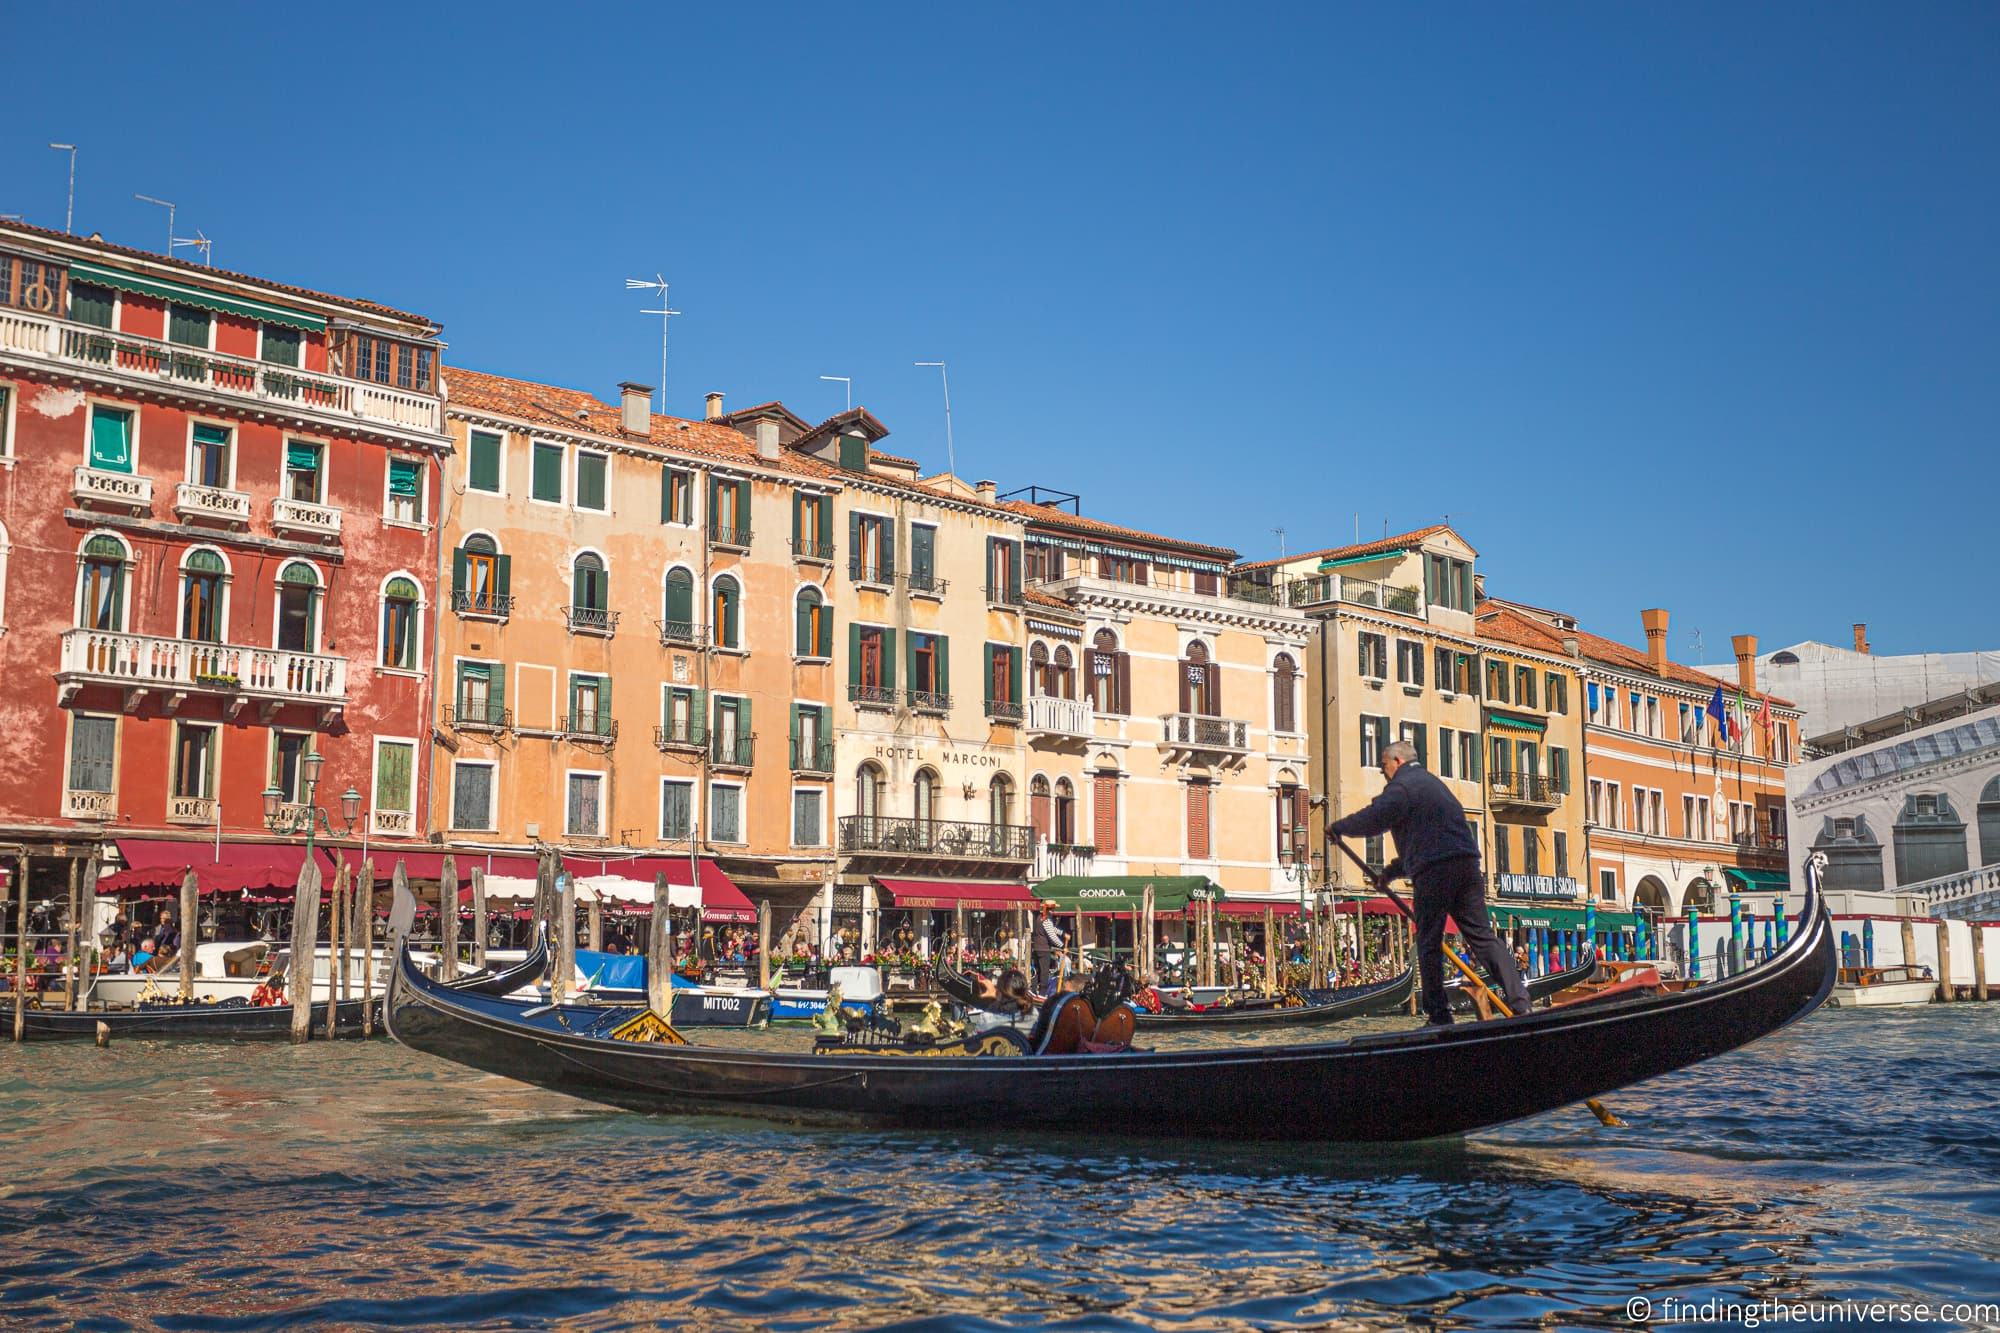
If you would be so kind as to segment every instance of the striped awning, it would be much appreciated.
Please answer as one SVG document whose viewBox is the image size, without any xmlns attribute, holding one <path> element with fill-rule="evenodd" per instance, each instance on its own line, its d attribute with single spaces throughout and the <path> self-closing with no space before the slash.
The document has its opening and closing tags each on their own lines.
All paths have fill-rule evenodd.
<svg viewBox="0 0 2000 1333">
<path fill-rule="evenodd" d="M 1546 722 L 1540 719 L 1508 713 L 1495 709 L 1489 708 L 1484 712 L 1488 726 L 1534 733 L 1538 735 L 1546 731 Z"/>
<path fill-rule="evenodd" d="M 169 280 L 144 276 L 80 261 L 71 264 L 71 280 L 83 281 L 185 305 L 315 332 L 324 332 L 327 326 L 324 319 L 284 307 L 248 298 L 229 296 Z"/>
</svg>

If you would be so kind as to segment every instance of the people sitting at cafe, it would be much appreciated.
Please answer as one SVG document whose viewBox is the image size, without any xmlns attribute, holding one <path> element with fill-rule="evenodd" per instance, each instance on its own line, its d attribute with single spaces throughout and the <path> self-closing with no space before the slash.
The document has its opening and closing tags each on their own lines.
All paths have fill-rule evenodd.
<svg viewBox="0 0 2000 1333">
<path fill-rule="evenodd" d="M 154 971 L 158 952 L 158 942 L 156 938 L 149 936 L 131 953 L 130 965 L 131 971 Z"/>
</svg>

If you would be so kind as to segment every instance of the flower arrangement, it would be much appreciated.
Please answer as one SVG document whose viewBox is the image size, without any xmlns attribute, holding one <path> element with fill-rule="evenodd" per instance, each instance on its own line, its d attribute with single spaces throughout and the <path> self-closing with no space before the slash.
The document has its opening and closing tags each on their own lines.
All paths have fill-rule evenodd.
<svg viewBox="0 0 2000 1333">
<path fill-rule="evenodd" d="M 981 968 L 996 968 L 1016 965 L 1018 961 L 1013 955 L 1003 950 L 986 950 L 976 954 L 975 963 Z"/>
</svg>

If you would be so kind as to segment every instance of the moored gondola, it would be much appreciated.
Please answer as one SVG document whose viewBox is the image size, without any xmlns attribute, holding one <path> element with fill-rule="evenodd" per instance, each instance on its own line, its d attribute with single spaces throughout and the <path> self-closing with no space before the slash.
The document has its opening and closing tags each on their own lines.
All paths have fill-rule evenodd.
<svg viewBox="0 0 2000 1333">
<path fill-rule="evenodd" d="M 463 993 L 503 996 L 534 986 L 548 970 L 550 956 L 546 927 L 538 925 L 535 942 L 522 960 L 497 970 L 484 971 L 443 984 Z"/>
<path fill-rule="evenodd" d="M 1589 980 L 1597 968 L 1598 960 L 1593 950 L 1586 950 L 1577 966 L 1523 981 L 1531 1002 L 1544 1000 L 1579 983 Z M 1469 1013 L 1475 1011 L 1475 1002 L 1462 976 L 1450 975 L 1444 983 L 1454 1011 Z"/>
<path fill-rule="evenodd" d="M 1409 1140 L 1464 1133 L 1550 1110 L 1712 1058 L 1779 1029 L 1817 1008 L 1833 982 L 1836 960 L 1823 900 L 1808 888 L 1795 934 L 1770 960 L 1740 974 L 1679 993 L 1622 999 L 1483 1022 L 1367 1035 L 1312 1045 L 1248 1045 L 1110 1055 L 920 1056 L 862 1051 L 816 1054 L 653 1043 L 541 1029 L 488 1011 L 426 978 L 402 953 L 392 975 L 387 1024 L 403 1044 L 462 1064 L 603 1103 L 639 1110 L 710 1113 L 734 1110 L 789 1118 L 941 1126 L 1330 1141 Z"/>
<path fill-rule="evenodd" d="M 24 1016 L 24 1039 L 94 1041 L 99 1023 L 103 1023 L 113 1039 L 160 1039 L 241 1041 L 290 1039 L 294 1011 L 290 1004 L 261 1005 L 233 1002 L 193 1004 L 157 1003 L 122 1009 L 84 1010 L 26 1009 Z M 354 999 L 337 1003 L 336 1032 L 340 1037 L 361 1036 L 363 1012 L 368 1005 L 377 1006 L 378 1020 L 382 999 Z M 325 1002 L 313 1004 L 311 1034 L 315 1040 L 326 1034 Z"/>
<path fill-rule="evenodd" d="M 1143 1008 L 1138 1011 L 1138 1029 L 1149 1032 L 1208 1030 L 1240 1030 L 1314 1025 L 1393 1010 L 1406 1004 L 1414 984 L 1414 970 L 1408 969 L 1387 980 L 1359 986 L 1305 990 L 1299 993 L 1303 1002 L 1289 1005 L 1281 1001 L 1255 1002 L 1179 1012 L 1154 1012 Z"/>
</svg>

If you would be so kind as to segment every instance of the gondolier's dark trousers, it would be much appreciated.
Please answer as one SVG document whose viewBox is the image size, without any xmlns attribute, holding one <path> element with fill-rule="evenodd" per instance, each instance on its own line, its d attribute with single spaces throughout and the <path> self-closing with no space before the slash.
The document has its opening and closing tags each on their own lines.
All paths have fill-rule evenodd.
<svg viewBox="0 0 2000 1333">
<path fill-rule="evenodd" d="M 1530 1007 L 1526 990 L 1513 961 L 1489 925 L 1478 857 L 1452 858 L 1426 867 L 1414 880 L 1413 908 L 1416 920 L 1419 971 L 1424 1011 L 1433 1022 L 1449 1023 L 1452 1019 L 1450 999 L 1444 988 L 1443 940 L 1447 916 L 1455 921 L 1465 948 L 1461 953 L 1493 979 L 1508 1007 L 1519 1014 Z"/>
</svg>

